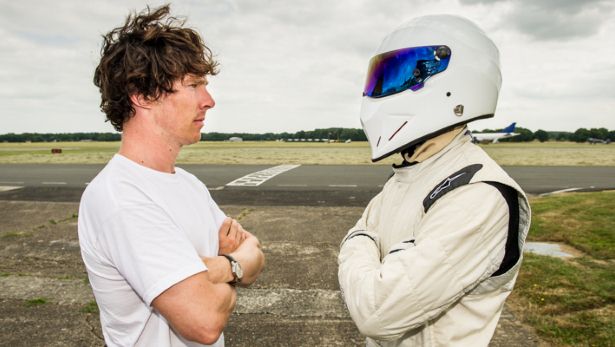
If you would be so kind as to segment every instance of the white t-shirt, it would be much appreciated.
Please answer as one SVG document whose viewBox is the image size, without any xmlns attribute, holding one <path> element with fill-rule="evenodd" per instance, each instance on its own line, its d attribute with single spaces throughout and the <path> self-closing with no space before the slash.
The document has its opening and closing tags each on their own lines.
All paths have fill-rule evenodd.
<svg viewBox="0 0 615 347">
<path fill-rule="evenodd" d="M 202 346 L 185 340 L 171 329 L 164 317 L 151 306 L 152 301 L 169 287 L 199 272 L 206 271 L 206 267 L 200 257 L 216 256 L 218 252 L 218 230 L 226 216 L 212 199 L 205 185 L 194 176 L 177 167 L 174 174 L 160 172 L 140 165 L 117 153 L 88 186 L 81 199 L 78 222 L 78 232 L 82 255 L 99 309 L 104 338 L 107 346 Z M 222 336 L 213 346 L 224 346 L 224 340 Z"/>
</svg>

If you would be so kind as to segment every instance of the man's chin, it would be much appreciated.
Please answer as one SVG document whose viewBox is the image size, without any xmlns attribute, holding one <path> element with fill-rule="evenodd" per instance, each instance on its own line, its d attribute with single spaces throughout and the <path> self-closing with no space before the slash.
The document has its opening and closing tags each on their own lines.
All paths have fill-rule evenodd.
<svg viewBox="0 0 615 347">
<path fill-rule="evenodd" d="M 198 136 L 196 136 L 193 138 L 191 143 L 190 144 L 198 143 L 201 139 L 201 133 L 199 133 Z"/>
<path fill-rule="evenodd" d="M 181 144 L 182 146 L 186 146 L 191 145 L 197 143 L 201 140 L 201 135 L 199 132 L 199 135 L 194 137 L 185 139 Z"/>
</svg>

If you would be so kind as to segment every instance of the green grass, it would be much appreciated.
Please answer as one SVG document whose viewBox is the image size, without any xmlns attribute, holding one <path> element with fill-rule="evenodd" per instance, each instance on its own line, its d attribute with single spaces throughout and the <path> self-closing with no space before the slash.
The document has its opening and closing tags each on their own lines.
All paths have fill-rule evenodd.
<svg viewBox="0 0 615 347">
<path fill-rule="evenodd" d="M 567 260 L 545 256 L 526 254 L 516 286 L 510 298 L 513 309 L 525 322 L 533 326 L 540 335 L 552 345 L 577 346 L 611 346 L 615 340 L 615 213 L 615 192 L 599 192 L 595 193 L 578 193 L 532 199 L 533 217 L 532 225 L 528 240 L 563 242 L 583 251 L 585 255 L 579 258 Z"/>
<path fill-rule="evenodd" d="M 86 313 L 90 313 L 97 314 L 99 311 L 98 307 L 95 301 L 90 301 L 81 307 L 81 312 Z"/>
<path fill-rule="evenodd" d="M 347 165 L 351 164 L 362 165 L 371 164 L 368 142 L 336 143 L 253 141 L 245 142 L 201 142 L 183 148 L 177 160 L 178 164 L 253 164 L 272 165 L 279 164 L 330 165 L 334 164 Z M 530 143 L 500 143 L 480 146 L 501 165 L 560 165 L 583 166 L 615 166 L 615 145 L 591 145 L 583 143 L 579 144 L 570 142 L 532 142 Z M 107 162 L 119 148 L 120 142 L 59 142 L 55 143 L 0 143 L 0 163 L 93 163 L 102 164 Z M 383 165 L 389 165 L 399 161 L 399 156 L 395 155 L 377 163 Z M 60 154 L 51 154 L 51 148 L 60 148 L 64 151 Z"/>
<path fill-rule="evenodd" d="M 37 298 L 35 298 L 27 300 L 26 301 L 26 305 L 29 306 L 37 306 L 45 304 L 48 302 L 47 298 L 41 297 Z"/>
<path fill-rule="evenodd" d="M 540 198 L 532 200 L 531 204 L 533 215 L 532 228 L 529 235 L 532 240 L 539 241 L 550 241 L 563 242 L 580 250 L 594 258 L 601 259 L 615 259 L 615 191 L 607 191 L 605 192 L 568 194 Z"/>
<path fill-rule="evenodd" d="M 2 239 L 11 239 L 15 238 L 28 237 L 32 236 L 32 234 L 28 232 L 18 231 L 8 231 L 10 232 L 3 233 L 1 236 Z"/>
</svg>

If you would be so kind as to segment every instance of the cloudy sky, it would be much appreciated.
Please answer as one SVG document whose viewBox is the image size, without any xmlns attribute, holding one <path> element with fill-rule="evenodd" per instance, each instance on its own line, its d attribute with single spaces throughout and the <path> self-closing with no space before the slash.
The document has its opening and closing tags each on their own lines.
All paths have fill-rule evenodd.
<svg viewBox="0 0 615 347">
<path fill-rule="evenodd" d="M 385 35 L 401 23 L 415 16 L 438 13 L 458 14 L 473 20 L 491 36 L 500 49 L 503 74 L 503 85 L 495 118 L 476 122 L 471 129 L 501 128 L 514 121 L 524 128 L 573 131 L 581 127 L 604 127 L 615 130 L 615 24 L 615 0 L 440 0 L 420 1 L 398 0 L 381 1 L 271 0 L 180 0 L 172 2 L 172 13 L 188 17 L 188 24 L 202 34 L 221 64 L 221 73 L 211 80 L 210 89 L 217 103 L 215 109 L 209 112 L 204 131 L 235 132 L 291 132 L 329 127 L 360 127 L 358 114 L 367 62 Z M 114 131 L 99 110 L 99 95 L 92 83 L 93 71 L 98 61 L 102 34 L 121 24 L 129 11 L 162 4 L 158 1 L 0 0 L 0 133 L 49 132 Z"/>
</svg>

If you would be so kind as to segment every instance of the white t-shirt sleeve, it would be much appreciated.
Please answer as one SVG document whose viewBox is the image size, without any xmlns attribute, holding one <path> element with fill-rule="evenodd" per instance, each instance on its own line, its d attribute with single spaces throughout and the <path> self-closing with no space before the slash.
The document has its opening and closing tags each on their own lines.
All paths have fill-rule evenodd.
<svg viewBox="0 0 615 347">
<path fill-rule="evenodd" d="M 210 198 L 211 204 L 210 202 L 210 207 L 212 214 L 214 217 L 214 222 L 216 226 L 218 230 L 222 224 L 224 220 L 227 216 L 226 215 L 213 200 L 213 199 Z"/>
<path fill-rule="evenodd" d="M 206 185 L 195 177 L 192 176 L 195 181 L 201 186 L 202 186 L 207 196 L 208 202 L 208 208 L 210 209 L 211 213 L 214 217 L 214 222 L 216 226 L 216 229 L 219 229 L 222 224 L 224 220 L 227 216 L 219 207 L 216 202 L 212 198 Z"/>
<path fill-rule="evenodd" d="M 124 206 L 113 214 L 101 229 L 99 240 L 102 250 L 137 294 L 149 305 L 160 294 L 173 285 L 197 273 L 208 270 L 205 265 L 188 239 L 167 214 L 158 206 L 154 204 L 140 204 L 138 205 Z"/>
</svg>

